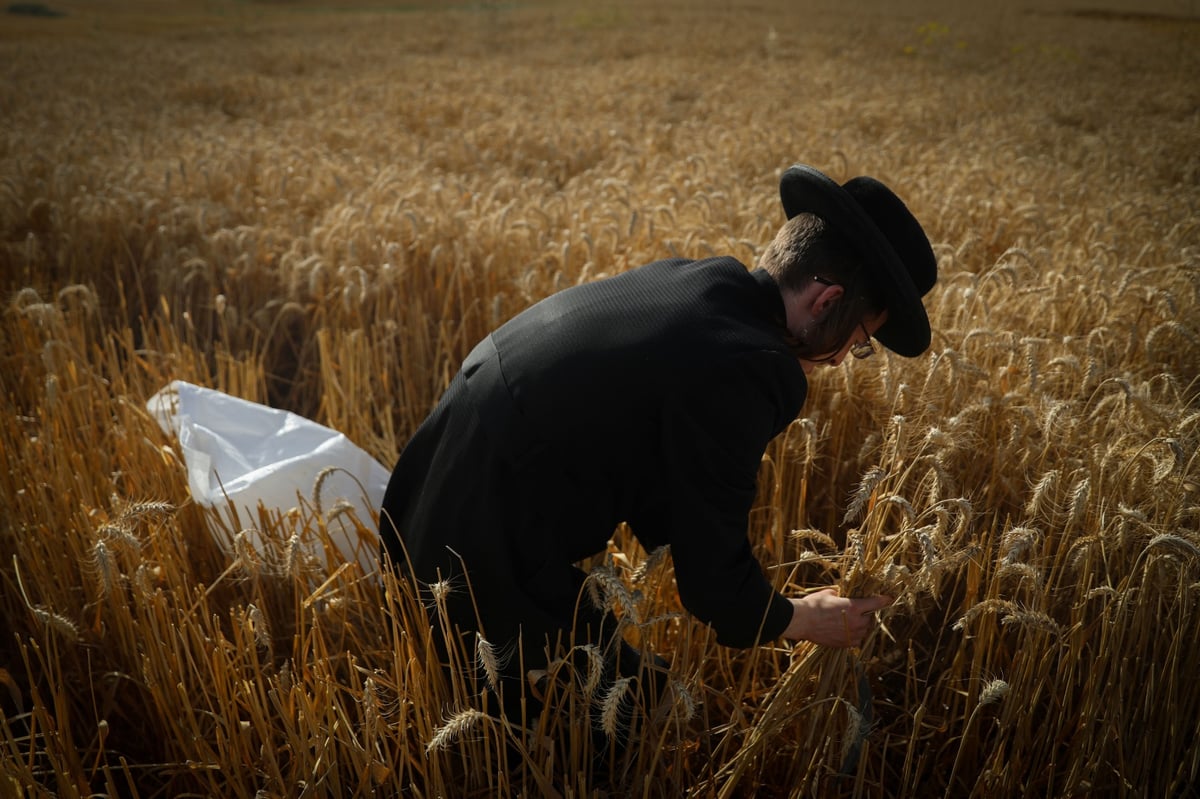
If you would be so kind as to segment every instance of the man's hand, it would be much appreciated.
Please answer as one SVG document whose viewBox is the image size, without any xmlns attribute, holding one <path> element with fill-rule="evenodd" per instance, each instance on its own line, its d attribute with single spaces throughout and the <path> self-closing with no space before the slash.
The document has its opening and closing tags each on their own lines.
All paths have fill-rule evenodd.
<svg viewBox="0 0 1200 799">
<path fill-rule="evenodd" d="M 784 638 L 807 640 L 822 646 L 843 648 L 859 646 L 872 626 L 871 614 L 891 604 L 894 599 L 882 595 L 855 599 L 839 597 L 836 587 L 830 587 L 797 599 L 790 599 L 793 606 L 793 618 L 783 633 Z"/>
</svg>

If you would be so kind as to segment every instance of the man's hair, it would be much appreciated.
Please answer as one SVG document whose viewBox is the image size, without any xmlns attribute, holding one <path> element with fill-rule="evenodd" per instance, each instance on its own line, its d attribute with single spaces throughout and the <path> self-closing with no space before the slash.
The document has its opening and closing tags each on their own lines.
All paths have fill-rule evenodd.
<svg viewBox="0 0 1200 799">
<path fill-rule="evenodd" d="M 861 258 L 846 239 L 828 226 L 824 220 L 812 214 L 801 212 L 787 221 L 761 255 L 757 264 L 772 276 L 781 289 L 801 292 L 817 276 L 843 287 L 844 295 L 822 318 L 813 323 L 796 344 L 797 353 L 800 357 L 825 355 L 839 350 L 853 334 L 866 316 L 881 313 L 886 306 L 876 287 L 871 285 Z"/>
</svg>

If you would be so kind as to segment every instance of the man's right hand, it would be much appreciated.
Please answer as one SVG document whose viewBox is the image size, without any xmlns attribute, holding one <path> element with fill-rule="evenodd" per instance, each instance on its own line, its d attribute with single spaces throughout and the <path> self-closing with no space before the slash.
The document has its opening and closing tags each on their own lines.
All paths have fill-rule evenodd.
<svg viewBox="0 0 1200 799">
<path fill-rule="evenodd" d="M 795 640 L 807 640 L 822 646 L 844 648 L 859 646 L 873 625 L 873 613 L 892 604 L 893 598 L 881 595 L 863 598 L 844 598 L 839 596 L 837 587 L 830 587 L 799 598 L 790 599 L 793 607 L 792 621 L 783 633 L 783 637 Z"/>
</svg>

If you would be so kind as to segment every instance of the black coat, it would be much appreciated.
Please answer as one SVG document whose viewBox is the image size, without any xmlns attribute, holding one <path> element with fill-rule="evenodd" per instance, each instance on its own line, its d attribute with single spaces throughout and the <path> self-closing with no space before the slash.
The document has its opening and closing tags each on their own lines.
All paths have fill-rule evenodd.
<svg viewBox="0 0 1200 799">
<path fill-rule="evenodd" d="M 791 620 L 791 604 L 770 587 L 745 535 L 764 447 L 798 415 L 808 388 L 803 370 L 785 340 L 783 299 L 770 275 L 727 258 L 663 261 L 555 294 L 514 317 L 476 347 L 437 406 L 403 451 L 384 497 L 382 535 L 391 558 L 424 583 L 447 577 L 459 592 L 469 584 L 480 618 L 486 637 L 501 645 L 523 630 L 550 633 L 570 627 L 582 574 L 570 564 L 603 550 L 615 527 L 624 520 L 647 550 L 669 543 L 681 600 L 689 611 L 715 629 L 719 643 L 741 647 L 777 637 Z"/>
</svg>

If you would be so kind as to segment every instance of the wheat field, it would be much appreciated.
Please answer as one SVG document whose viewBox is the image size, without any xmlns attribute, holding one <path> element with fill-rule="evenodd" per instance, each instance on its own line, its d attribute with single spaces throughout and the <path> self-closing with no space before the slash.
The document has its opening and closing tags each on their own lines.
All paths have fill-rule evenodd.
<svg viewBox="0 0 1200 799">
<path fill-rule="evenodd" d="M 1188 797 L 1200 792 L 1200 382 L 1200 26 L 1193 1 L 1144 10 L 1048 0 L 985 12 L 937 2 L 573 2 L 441 4 L 61 0 L 59 18 L 5 14 L 0 28 L 0 274 L 2 278 L 0 476 L 0 796 L 207 796 Z M 765 453 L 749 535 L 772 581 L 791 592 L 836 581 L 848 595 L 890 591 L 898 600 L 860 651 L 777 645 L 728 651 L 678 606 L 668 552 L 644 553 L 624 528 L 595 562 L 598 591 L 620 612 L 629 640 L 669 660 L 673 685 L 659 708 L 626 730 L 632 745 L 595 754 L 585 733 L 588 707 L 616 707 L 575 660 L 543 715 L 523 728 L 434 664 L 429 608 L 390 575 L 381 581 L 320 544 L 334 524 L 372 525 L 323 506 L 319 490 L 214 535 L 211 517 L 190 499 L 180 448 L 144 409 L 147 398 L 176 378 L 297 412 L 338 429 L 389 467 L 470 348 L 493 327 L 550 292 L 665 257 L 732 254 L 750 266 L 782 220 L 777 176 L 799 160 L 842 180 L 869 173 L 894 186 L 928 230 L 942 274 L 928 300 L 934 347 L 915 361 L 886 356 L 817 373 L 803 414 Z M 487 668 L 493 650 L 483 642 L 453 657 Z"/>
</svg>

